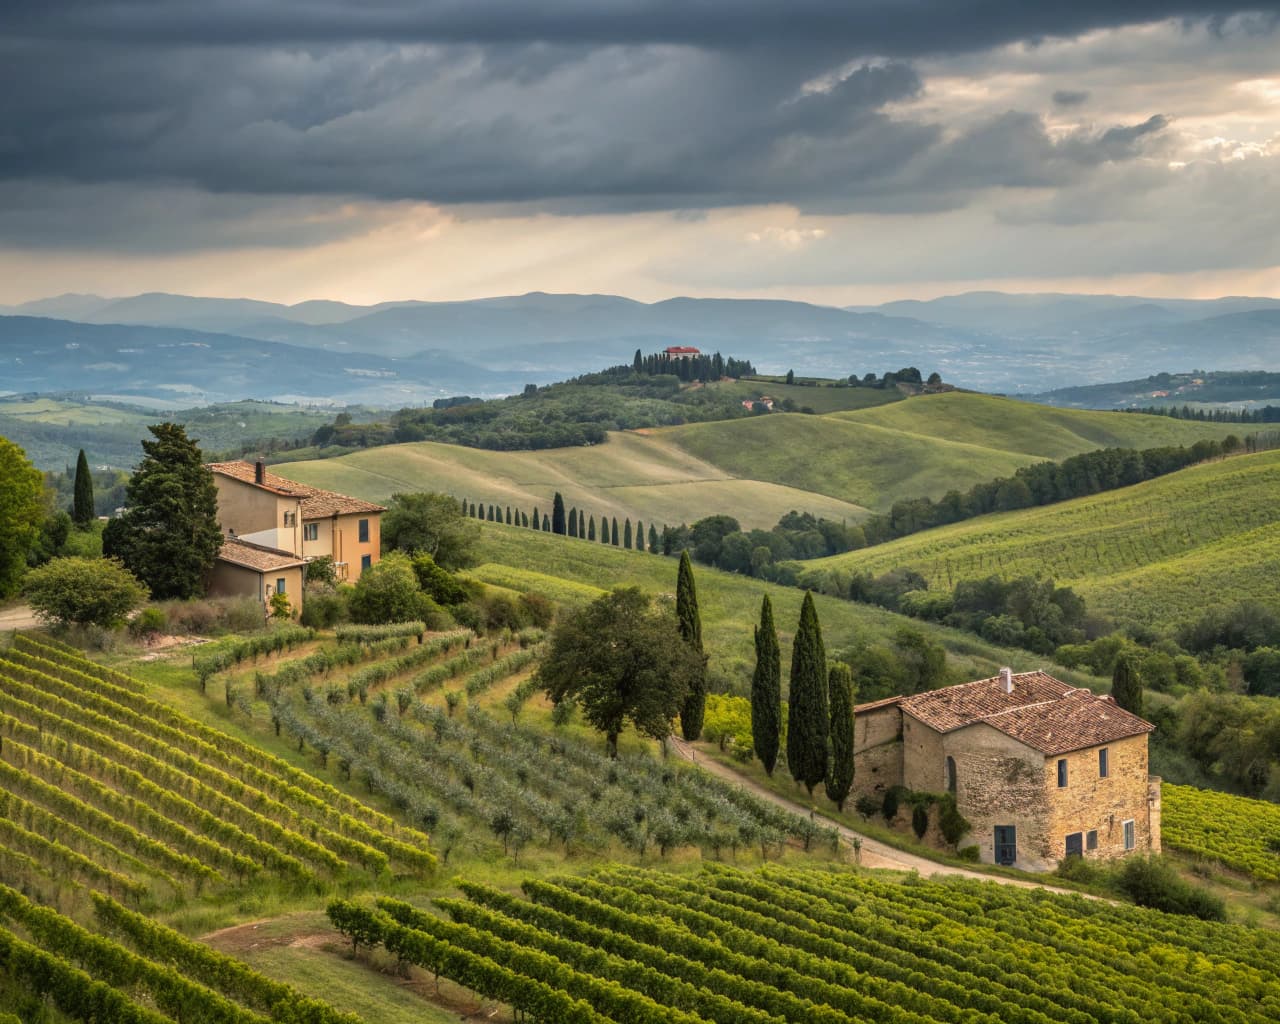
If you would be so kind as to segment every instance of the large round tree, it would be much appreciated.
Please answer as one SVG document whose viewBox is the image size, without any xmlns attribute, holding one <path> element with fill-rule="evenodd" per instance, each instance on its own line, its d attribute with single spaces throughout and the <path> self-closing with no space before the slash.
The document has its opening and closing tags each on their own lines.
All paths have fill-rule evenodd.
<svg viewBox="0 0 1280 1024">
<path fill-rule="evenodd" d="M 827 770 L 829 721 L 826 656 L 819 622 L 811 592 L 805 591 L 798 627 L 793 644 L 793 656 L 789 688 L 787 755 L 788 765 L 793 778 L 805 785 L 811 796 L 814 786 L 825 778 Z"/>
<path fill-rule="evenodd" d="M 39 538 L 46 511 L 43 499 L 43 477 L 27 458 L 23 449 L 0 436 L 0 599 L 16 593 L 27 564 L 27 554 Z"/>
<path fill-rule="evenodd" d="M 148 427 L 153 439 L 143 441 L 144 458 L 127 486 L 127 512 L 108 523 L 103 538 L 103 555 L 118 557 L 127 569 L 146 585 L 155 599 L 177 598 L 184 599 L 204 594 L 207 576 L 223 540 L 217 517 L 217 491 L 212 472 L 204 465 L 201 451 L 179 423 L 162 423 Z"/>
<path fill-rule="evenodd" d="M 558 622 L 550 639 L 549 650 L 538 670 L 539 683 L 554 702 L 570 701 L 580 706 L 585 718 L 606 736 L 609 755 L 616 758 L 618 737 L 629 721 L 645 736 L 663 740 L 695 677 L 702 671 L 702 659 L 688 644 L 677 642 L 678 628 L 670 612 L 653 608 L 648 597 L 635 587 L 613 590 Z"/>
</svg>

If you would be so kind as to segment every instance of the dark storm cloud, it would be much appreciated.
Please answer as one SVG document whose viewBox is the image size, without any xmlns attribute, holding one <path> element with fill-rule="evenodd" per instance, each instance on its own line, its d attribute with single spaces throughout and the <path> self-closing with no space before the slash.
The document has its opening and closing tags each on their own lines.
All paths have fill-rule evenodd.
<svg viewBox="0 0 1280 1024">
<path fill-rule="evenodd" d="M 1071 183 L 1101 162 L 1130 160 L 1162 133 L 1163 116 L 1050 141 L 1039 118 L 1016 111 L 966 127 L 894 112 L 921 94 L 918 59 L 1160 18 L 1221 19 L 1237 5 L 1187 2 L 1086 2 L 1069 5 L 944 0 L 852 2 L 730 0 L 542 0 L 538 2 L 299 2 L 295 0 L 8 0 L 0 19 L 0 234 L 0 241 L 55 245 L 70 230 L 41 232 L 41 218 L 21 215 L 34 186 L 190 190 L 198 194 L 283 197 L 330 196 L 543 209 L 558 212 L 709 209 L 726 205 L 783 202 L 811 210 L 952 209 L 973 189 Z M 121 216 L 84 217 L 85 236 L 119 237 Z M 156 203 L 160 222 L 132 237 L 164 237 L 164 205 Z M 309 219 L 299 238 L 339 228 Z"/>
</svg>

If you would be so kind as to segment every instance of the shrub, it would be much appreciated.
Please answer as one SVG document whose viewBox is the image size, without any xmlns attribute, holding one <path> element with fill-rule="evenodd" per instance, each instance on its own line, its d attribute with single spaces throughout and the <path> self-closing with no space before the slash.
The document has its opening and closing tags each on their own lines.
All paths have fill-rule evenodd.
<svg viewBox="0 0 1280 1024">
<path fill-rule="evenodd" d="M 553 622 L 555 614 L 555 604 L 545 595 L 535 592 L 528 592 L 521 595 L 519 602 L 530 624 L 540 629 L 548 629 Z"/>
<path fill-rule="evenodd" d="M 855 803 L 855 809 L 859 815 L 865 818 L 871 818 L 881 810 L 881 804 L 873 797 L 867 794 L 858 797 Z"/>
<path fill-rule="evenodd" d="M 25 593 L 32 608 L 43 619 L 63 625 L 94 625 L 104 628 L 115 628 L 147 598 L 147 589 L 117 559 L 54 558 L 27 573 L 24 584 Z"/>
<path fill-rule="evenodd" d="M 885 794 L 882 802 L 881 809 L 883 816 L 887 822 L 892 822 L 896 817 L 898 812 L 900 800 L 900 787 L 892 787 Z"/>
<path fill-rule="evenodd" d="M 129 624 L 129 632 L 136 638 L 141 638 L 161 633 L 167 628 L 167 617 L 162 609 L 155 607 L 148 607 L 141 610 Z"/>
<path fill-rule="evenodd" d="M 971 829 L 971 825 L 958 810 L 954 796 L 949 793 L 940 800 L 939 826 L 944 839 L 954 847 Z"/>
<path fill-rule="evenodd" d="M 421 618 L 422 604 L 425 599 L 409 558 L 403 554 L 393 553 L 363 571 L 352 592 L 349 606 L 352 619 L 357 622 L 373 624 L 408 621 Z"/>
<path fill-rule="evenodd" d="M 923 803 L 918 803 L 913 807 L 912 818 L 912 829 L 918 839 L 922 839 L 927 831 L 929 822 L 927 805 Z"/>
<path fill-rule="evenodd" d="M 978 845 L 969 845 L 959 849 L 956 854 L 961 861 L 972 863 L 978 863 L 980 859 L 980 851 Z"/>
<path fill-rule="evenodd" d="M 1124 860 L 1117 871 L 1115 881 L 1116 888 L 1139 905 L 1168 912 L 1194 916 L 1205 920 L 1222 921 L 1227 919 L 1224 900 L 1205 889 L 1192 885 L 1181 878 L 1172 864 L 1159 855 L 1147 856 L 1130 856 Z"/>
<path fill-rule="evenodd" d="M 300 621 L 302 625 L 317 629 L 329 629 L 350 619 L 348 604 L 351 587 L 330 588 L 308 586 L 305 592 Z"/>
</svg>

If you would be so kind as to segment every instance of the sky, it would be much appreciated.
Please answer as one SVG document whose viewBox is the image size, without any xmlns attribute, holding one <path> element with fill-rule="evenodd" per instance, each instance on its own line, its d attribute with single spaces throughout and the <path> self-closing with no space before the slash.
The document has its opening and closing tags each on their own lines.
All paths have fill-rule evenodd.
<svg viewBox="0 0 1280 1024">
<path fill-rule="evenodd" d="M 535 291 L 616 293 L 650 301 L 676 295 L 790 298 L 833 304 L 873 303 L 982 289 L 1103 292 L 1180 297 L 1280 293 L 1280 4 L 1083 0 L 1059 4 L 996 0 L 211 0 L 6 0 L 0 9 L 0 304 L 74 291 L 123 296 L 151 290 L 291 301 L 453 299 Z"/>
</svg>

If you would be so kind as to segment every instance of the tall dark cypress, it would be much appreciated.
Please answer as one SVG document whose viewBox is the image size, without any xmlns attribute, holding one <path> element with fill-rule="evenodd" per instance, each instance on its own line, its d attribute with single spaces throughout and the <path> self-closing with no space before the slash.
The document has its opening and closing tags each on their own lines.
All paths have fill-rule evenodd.
<svg viewBox="0 0 1280 1024">
<path fill-rule="evenodd" d="M 682 552 L 678 572 L 676 596 L 676 613 L 681 636 L 699 655 L 703 655 L 702 631 L 695 583 L 690 559 L 687 550 Z M 687 742 L 697 740 L 701 735 L 705 713 L 706 691 L 705 656 L 703 656 L 700 671 L 692 684 L 680 711 L 681 734 Z"/>
<path fill-rule="evenodd" d="M 826 777 L 829 724 L 826 659 L 821 630 L 811 592 L 805 591 L 799 622 L 793 643 L 793 655 L 789 685 L 787 760 L 792 777 L 805 785 L 811 796 L 814 786 Z"/>
<path fill-rule="evenodd" d="M 542 527 L 543 532 L 551 532 L 551 527 L 552 521 L 550 516 L 543 516 Z"/>
<path fill-rule="evenodd" d="M 830 718 L 830 753 L 824 785 L 827 796 L 843 811 L 845 802 L 851 789 L 854 777 L 854 692 L 852 672 L 847 664 L 837 663 L 830 669 L 829 680 Z"/>
<path fill-rule="evenodd" d="M 658 553 L 659 549 L 659 540 L 657 530 L 651 522 L 648 534 L 648 549 L 650 553 Z"/>
<path fill-rule="evenodd" d="M 578 516 L 576 508 L 570 509 L 568 520 L 568 536 L 574 538 L 578 538 Z"/>
<path fill-rule="evenodd" d="M 632 549 L 632 528 L 630 519 L 625 519 L 624 522 L 623 547 L 627 549 Z"/>
<path fill-rule="evenodd" d="M 540 530 L 541 528 L 539 514 L 538 510 L 535 508 L 533 512 L 532 530 Z"/>
<path fill-rule="evenodd" d="M 477 505 L 473 502 L 470 507 L 470 515 L 473 519 L 477 517 Z"/>
<path fill-rule="evenodd" d="M 1141 717 L 1143 713 L 1144 696 L 1143 687 L 1135 656 L 1132 652 L 1124 651 L 1117 657 L 1113 674 L 1112 697 L 1119 707 Z"/>
<path fill-rule="evenodd" d="M 613 546 L 619 546 L 619 536 L 618 525 L 616 517 L 612 517 L 611 542 Z"/>
<path fill-rule="evenodd" d="M 596 528 L 594 515 L 591 515 L 588 519 L 588 524 L 587 541 L 596 541 Z"/>
<path fill-rule="evenodd" d="M 81 449 L 78 456 L 74 481 L 72 518 L 76 525 L 86 529 L 94 519 L 94 500 L 92 479 L 85 452 Z"/>
<path fill-rule="evenodd" d="M 506 506 L 506 517 L 505 521 L 506 525 L 513 525 L 512 510 L 510 506 Z"/>
<path fill-rule="evenodd" d="M 529 519 L 527 513 L 519 512 L 520 520 L 521 520 L 520 524 L 522 528 L 529 528 Z"/>
<path fill-rule="evenodd" d="M 770 599 L 766 593 L 762 601 L 760 622 L 754 632 L 756 663 L 751 686 L 751 715 L 753 746 L 756 754 L 770 777 L 776 765 L 781 735 L 781 691 L 780 650 Z"/>
<path fill-rule="evenodd" d="M 635 541 L 634 545 L 636 550 L 644 552 L 645 548 L 645 538 L 643 525 L 641 521 L 637 520 L 636 524 Z"/>
<path fill-rule="evenodd" d="M 561 493 L 557 491 L 554 496 L 553 502 L 552 521 L 551 529 L 553 533 L 560 535 L 566 535 L 566 517 L 564 501 Z"/>
<path fill-rule="evenodd" d="M 643 370 L 643 358 L 641 350 L 638 348 L 635 352 L 633 360 L 633 372 L 637 374 L 641 374 Z"/>
</svg>

